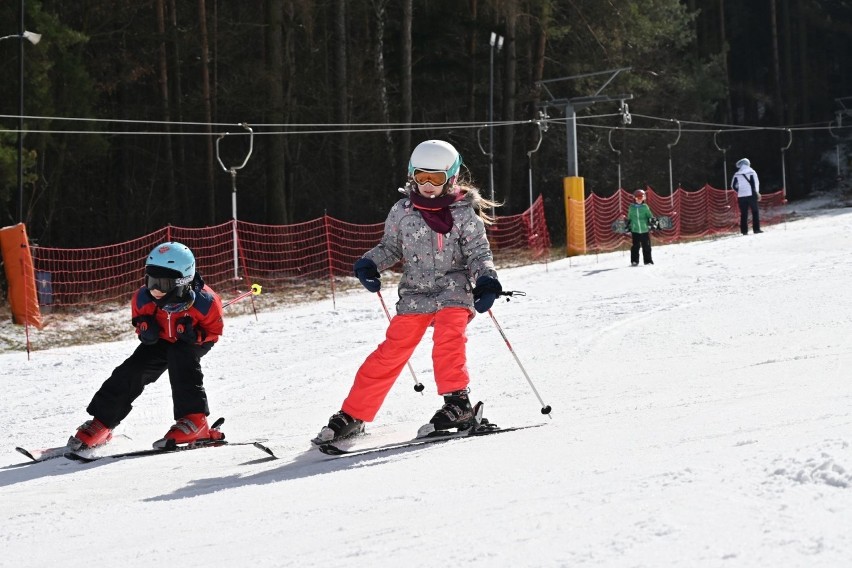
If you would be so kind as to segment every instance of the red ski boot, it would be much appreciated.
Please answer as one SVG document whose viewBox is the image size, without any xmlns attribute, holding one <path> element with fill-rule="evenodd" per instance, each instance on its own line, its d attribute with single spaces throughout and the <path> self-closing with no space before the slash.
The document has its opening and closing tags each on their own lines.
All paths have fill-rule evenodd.
<svg viewBox="0 0 852 568">
<path fill-rule="evenodd" d="M 156 448 L 168 448 L 177 445 L 191 444 L 200 441 L 215 441 L 224 439 L 224 434 L 216 429 L 211 429 L 208 425 L 206 417 L 203 413 L 196 413 L 187 415 L 181 418 L 173 425 L 162 439 L 157 441 L 152 445 Z"/>
<path fill-rule="evenodd" d="M 108 428 L 99 419 L 95 418 L 87 421 L 79 427 L 75 435 L 70 437 L 67 445 L 76 451 L 95 447 L 103 445 L 110 441 L 112 437 L 112 429 Z"/>
</svg>

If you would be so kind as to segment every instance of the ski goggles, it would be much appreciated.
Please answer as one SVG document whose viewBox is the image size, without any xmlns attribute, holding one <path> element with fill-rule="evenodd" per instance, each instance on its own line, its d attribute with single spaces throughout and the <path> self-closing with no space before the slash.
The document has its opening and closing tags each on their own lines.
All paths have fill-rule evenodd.
<svg viewBox="0 0 852 568">
<path fill-rule="evenodd" d="M 434 186 L 439 187 L 445 185 L 447 182 L 447 173 L 444 171 L 431 171 L 415 169 L 413 175 L 414 181 L 418 184 L 423 185 L 428 183 Z"/>
<path fill-rule="evenodd" d="M 146 287 L 150 290 L 158 290 L 165 293 L 168 293 L 178 286 L 187 285 L 191 280 L 187 278 L 155 277 L 150 275 L 146 275 Z"/>
</svg>

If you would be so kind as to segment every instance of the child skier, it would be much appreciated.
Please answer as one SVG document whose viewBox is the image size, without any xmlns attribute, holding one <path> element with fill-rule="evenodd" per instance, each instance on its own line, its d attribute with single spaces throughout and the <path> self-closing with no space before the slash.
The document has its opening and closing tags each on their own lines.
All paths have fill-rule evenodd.
<svg viewBox="0 0 852 568">
<path fill-rule="evenodd" d="M 643 261 L 645 265 L 654 264 L 652 259 L 649 229 L 652 228 L 656 220 L 650 208 L 645 202 L 646 194 L 644 190 L 639 189 L 634 192 L 634 203 L 629 206 L 627 218 L 627 227 L 630 231 L 632 235 L 631 258 L 631 266 L 637 266 L 639 262 L 639 250 L 641 245 Z"/>
<path fill-rule="evenodd" d="M 77 449 L 93 448 L 107 443 L 112 438 L 112 431 L 131 411 L 133 401 L 142 393 L 145 386 L 157 380 L 168 369 L 172 393 L 175 423 L 161 440 L 154 443 L 154 448 L 165 448 L 175 444 L 185 444 L 207 439 L 223 439 L 223 433 L 209 428 L 206 418 L 209 412 L 200 363 L 200 359 L 209 352 L 223 331 L 221 298 L 206 285 L 196 271 L 194 254 L 185 245 L 175 242 L 166 242 L 154 248 L 147 259 L 145 267 L 145 283 L 134 295 L 131 302 L 132 320 L 141 343 L 129 358 L 116 368 L 96 393 L 86 410 L 94 418 L 85 422 L 69 440 L 68 446 Z"/>
<path fill-rule="evenodd" d="M 368 291 L 375 293 L 381 289 L 380 272 L 401 261 L 403 270 L 398 289 L 397 315 L 390 322 L 385 339 L 359 368 L 350 391 L 341 408 L 313 440 L 314 444 L 327 443 L 362 432 L 365 423 L 373 420 L 389 391 L 429 326 L 434 326 L 432 355 L 437 392 L 444 397 L 444 404 L 418 434 L 425 435 L 434 430 L 465 429 L 472 423 L 475 415 L 468 396 L 469 375 L 466 366 L 466 326 L 476 312 L 487 312 L 501 291 L 485 229 L 485 223 L 493 222 L 482 210 L 496 205 L 481 196 L 475 187 L 458 179 L 462 158 L 452 144 L 439 140 L 429 140 L 418 145 L 411 154 L 408 170 L 409 182 L 401 191 L 405 196 L 390 209 L 381 242 L 354 264 L 355 274 Z"/>
</svg>

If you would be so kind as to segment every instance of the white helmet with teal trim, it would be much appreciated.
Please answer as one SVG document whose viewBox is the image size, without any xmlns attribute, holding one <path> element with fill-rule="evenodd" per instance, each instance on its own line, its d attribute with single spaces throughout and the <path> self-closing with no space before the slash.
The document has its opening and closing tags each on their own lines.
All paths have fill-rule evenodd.
<svg viewBox="0 0 852 568">
<path fill-rule="evenodd" d="M 440 140 L 428 140 L 419 144 L 412 152 L 408 167 L 408 176 L 413 177 L 416 169 L 427 172 L 443 172 L 446 176 L 446 183 L 451 182 L 454 177 L 458 175 L 462 161 L 460 154 L 450 143 Z"/>
<path fill-rule="evenodd" d="M 750 160 L 746 158 L 743 158 L 736 162 L 736 167 L 739 168 L 744 167 L 742 166 L 750 167 Z"/>
</svg>

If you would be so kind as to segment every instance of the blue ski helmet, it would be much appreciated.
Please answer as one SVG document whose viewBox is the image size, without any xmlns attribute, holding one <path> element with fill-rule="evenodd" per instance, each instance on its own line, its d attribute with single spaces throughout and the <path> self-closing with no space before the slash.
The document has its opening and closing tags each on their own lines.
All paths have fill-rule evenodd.
<svg viewBox="0 0 852 568">
<path fill-rule="evenodd" d="M 194 280 L 196 273 L 194 255 L 187 246 L 177 242 L 167 242 L 156 246 L 148 256 L 145 267 L 146 279 L 146 285 L 149 290 L 160 290 L 168 295 L 157 303 L 166 303 L 185 296 L 186 292 Z"/>
<path fill-rule="evenodd" d="M 170 269 L 176 272 L 175 276 L 186 280 L 185 284 L 191 282 L 195 275 L 195 259 L 193 254 L 187 246 L 177 242 L 167 242 L 156 246 L 148 256 L 146 263 L 146 268 L 155 266 Z"/>
</svg>

